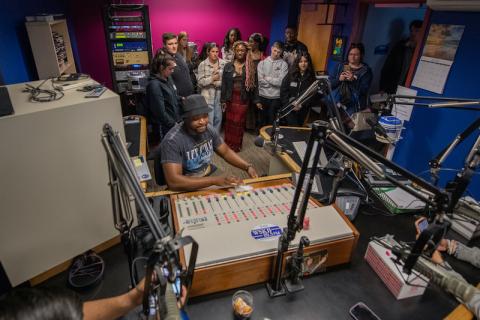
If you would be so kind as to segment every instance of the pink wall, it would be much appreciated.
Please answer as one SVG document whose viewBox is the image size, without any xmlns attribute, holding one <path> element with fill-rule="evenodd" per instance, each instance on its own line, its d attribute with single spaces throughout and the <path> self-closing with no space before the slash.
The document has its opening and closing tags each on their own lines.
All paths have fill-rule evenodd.
<svg viewBox="0 0 480 320">
<path fill-rule="evenodd" d="M 239 27 L 244 41 L 252 32 L 259 32 L 269 37 L 273 8 L 275 0 L 235 0 L 231 1 L 219 0 L 146 0 L 145 4 L 149 6 L 152 40 L 154 52 L 162 46 L 161 36 L 165 32 L 177 33 L 181 31 L 188 31 L 191 41 L 195 41 L 199 46 L 199 50 L 205 41 L 214 41 L 221 44 L 227 30 L 231 27 Z M 74 27 L 79 55 L 81 71 L 89 74 L 98 81 L 111 86 L 111 81 L 101 9 L 104 1 L 88 0 L 78 1 L 69 1 L 70 13 Z"/>
</svg>

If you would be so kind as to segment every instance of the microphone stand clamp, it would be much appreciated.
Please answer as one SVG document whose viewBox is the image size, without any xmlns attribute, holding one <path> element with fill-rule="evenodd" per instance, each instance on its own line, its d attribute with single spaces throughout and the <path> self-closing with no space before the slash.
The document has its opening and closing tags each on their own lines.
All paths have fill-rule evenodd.
<svg viewBox="0 0 480 320">
<path fill-rule="evenodd" d="M 304 261 L 304 247 L 310 246 L 310 241 L 306 236 L 302 236 L 297 250 L 290 258 L 287 262 L 285 269 L 286 273 L 286 278 L 284 282 L 286 290 L 290 293 L 294 293 L 300 291 L 304 289 L 302 278 L 303 278 L 303 271 L 302 269 Z"/>
</svg>

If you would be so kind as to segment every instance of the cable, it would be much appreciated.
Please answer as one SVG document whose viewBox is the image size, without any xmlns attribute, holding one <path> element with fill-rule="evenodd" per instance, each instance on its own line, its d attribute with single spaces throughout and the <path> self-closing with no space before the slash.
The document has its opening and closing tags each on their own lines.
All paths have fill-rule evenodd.
<svg viewBox="0 0 480 320">
<path fill-rule="evenodd" d="M 39 85 L 35 87 L 29 84 L 26 84 L 26 88 L 22 91 L 25 92 L 30 93 L 29 102 L 49 102 L 59 100 L 64 97 L 64 93 L 59 88 L 55 86 L 52 78 L 43 80 Z M 46 89 L 41 89 L 41 86 L 45 84 L 49 80 L 51 80 L 51 85 L 54 90 Z"/>
</svg>

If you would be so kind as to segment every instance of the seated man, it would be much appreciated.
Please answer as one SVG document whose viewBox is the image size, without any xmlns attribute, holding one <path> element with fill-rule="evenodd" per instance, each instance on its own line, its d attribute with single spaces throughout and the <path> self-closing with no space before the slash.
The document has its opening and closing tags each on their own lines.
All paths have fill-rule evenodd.
<svg viewBox="0 0 480 320">
<path fill-rule="evenodd" d="M 225 144 L 217 131 L 208 124 L 208 114 L 211 110 L 203 96 L 198 94 L 194 94 L 187 97 L 184 101 L 182 122 L 174 126 L 166 135 L 160 146 L 162 167 L 168 187 L 172 190 L 187 191 L 196 190 L 214 185 L 221 186 L 238 184 L 242 182 L 238 177 L 225 175 L 211 176 L 211 173 L 215 170 L 211 162 L 214 151 L 232 165 L 246 171 L 252 179 L 258 177 L 253 165 L 245 161 Z"/>
</svg>

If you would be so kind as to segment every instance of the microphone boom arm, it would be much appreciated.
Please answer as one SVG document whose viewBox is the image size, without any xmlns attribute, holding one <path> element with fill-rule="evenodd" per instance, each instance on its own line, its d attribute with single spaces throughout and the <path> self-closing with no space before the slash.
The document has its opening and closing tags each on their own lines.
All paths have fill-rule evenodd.
<svg viewBox="0 0 480 320">
<path fill-rule="evenodd" d="M 144 194 L 141 188 L 129 156 L 127 152 L 124 144 L 118 132 L 115 132 L 109 124 L 105 124 L 103 128 L 102 143 L 106 151 L 108 163 L 111 173 L 110 178 L 112 178 L 112 172 L 117 179 L 114 186 L 110 181 L 111 188 L 115 187 L 117 189 L 123 188 L 124 194 L 128 195 L 130 201 L 134 200 L 137 207 L 144 217 L 155 240 L 155 244 L 153 247 L 153 252 L 148 260 L 146 272 L 145 287 L 143 301 L 144 313 L 148 315 L 149 309 L 149 293 L 153 292 L 152 281 L 152 276 L 153 270 L 161 270 L 165 267 L 169 272 L 167 281 L 173 283 L 179 272 L 187 288 L 188 292 L 191 286 L 198 250 L 198 244 L 192 237 L 188 236 L 183 237 L 179 234 L 173 238 L 165 232 L 165 229 L 157 218 L 155 213 Z M 166 281 L 159 279 L 161 287 L 159 301 L 161 319 L 169 319 L 177 314 L 176 301 L 167 303 L 165 299 L 173 300 L 164 293 L 171 294 L 170 288 L 166 288 Z M 191 244 L 191 251 L 188 263 L 185 271 L 179 260 L 179 250 L 183 247 Z M 117 212 L 114 212 L 114 219 L 117 223 Z M 164 275 L 157 273 L 158 279 Z M 114 193 L 112 188 L 112 198 Z"/>
</svg>

